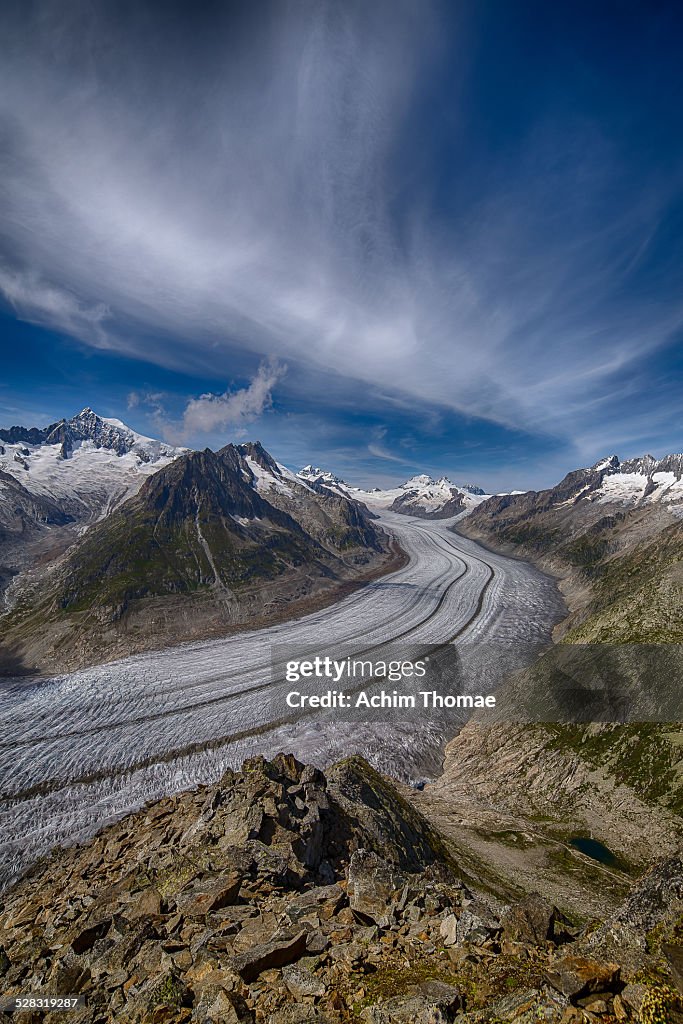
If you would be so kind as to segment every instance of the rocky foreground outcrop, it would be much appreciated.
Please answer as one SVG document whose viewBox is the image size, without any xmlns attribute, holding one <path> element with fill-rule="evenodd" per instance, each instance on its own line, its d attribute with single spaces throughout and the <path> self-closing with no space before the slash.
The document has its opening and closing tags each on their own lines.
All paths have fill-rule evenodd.
<svg viewBox="0 0 683 1024">
<path fill-rule="evenodd" d="M 635 1020 L 646 1024 L 683 1020 L 676 984 L 681 984 L 683 862 L 677 857 L 655 868 L 634 890 L 623 910 L 607 922 L 596 922 L 582 933 L 541 895 L 527 894 L 508 907 L 465 886 L 447 846 L 410 802 L 360 758 L 350 758 L 323 773 L 281 753 L 270 762 L 255 757 L 215 785 L 161 800 L 105 829 L 86 845 L 57 850 L 33 867 L 0 901 L 0 989 L 7 994 L 81 994 L 87 1004 L 68 1018 L 79 1021 L 324 1024 L 361 1020 L 371 1024 L 470 1024 L 500 1021 L 612 1022 Z M 65 1020 L 63 1013 L 15 1012 L 14 1022 Z"/>
</svg>

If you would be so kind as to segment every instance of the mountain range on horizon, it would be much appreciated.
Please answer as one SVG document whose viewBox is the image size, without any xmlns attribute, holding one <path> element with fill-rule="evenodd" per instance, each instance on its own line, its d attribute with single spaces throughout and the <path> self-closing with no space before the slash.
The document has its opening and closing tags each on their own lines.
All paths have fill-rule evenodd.
<svg viewBox="0 0 683 1024">
<path fill-rule="evenodd" d="M 0 430 L 0 471 L 11 475 L 35 494 L 55 499 L 61 490 L 63 498 L 71 497 L 97 507 L 97 476 L 104 471 L 104 461 L 92 457 L 94 452 L 119 456 L 119 461 L 108 460 L 107 467 L 124 479 L 148 475 L 192 449 L 172 445 L 138 433 L 119 419 L 100 416 L 87 405 L 79 413 L 41 428 L 14 425 Z M 601 496 L 611 499 L 630 501 L 650 499 L 677 502 L 682 496 L 683 454 L 672 453 L 659 459 L 650 454 L 622 460 L 615 454 L 600 459 L 594 465 L 568 473 L 601 473 L 605 486 Z M 488 495 L 475 483 L 453 483 L 446 475 L 436 478 L 424 473 L 418 473 L 392 488 L 361 489 L 328 470 L 309 464 L 294 473 L 305 483 L 360 494 L 372 494 L 414 492 L 420 497 L 432 498 L 433 510 L 440 511 L 441 505 L 452 497 L 451 488 L 477 499 Z M 73 460 L 71 472 L 76 476 L 81 457 L 88 457 L 88 470 L 72 480 L 62 468 L 58 476 L 54 469 L 55 462 Z M 114 500 L 122 500 L 128 493 L 120 490 Z M 103 480 L 101 485 L 115 489 L 113 483 Z M 136 488 L 132 478 L 128 488 Z"/>
</svg>

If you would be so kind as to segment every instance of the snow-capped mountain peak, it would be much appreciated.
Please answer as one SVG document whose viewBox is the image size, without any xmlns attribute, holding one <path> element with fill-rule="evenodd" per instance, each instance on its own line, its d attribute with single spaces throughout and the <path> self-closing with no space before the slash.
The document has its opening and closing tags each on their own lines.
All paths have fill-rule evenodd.
<svg viewBox="0 0 683 1024">
<path fill-rule="evenodd" d="M 83 442 L 91 442 L 94 447 L 111 451 L 120 456 L 134 450 L 142 462 L 154 461 L 161 456 L 173 456 L 185 450 L 168 445 L 162 442 L 138 433 L 118 419 L 101 417 L 88 406 L 69 419 L 62 419 L 43 428 L 28 428 L 16 426 L 0 430 L 0 443 L 22 444 L 34 447 L 60 445 L 60 456 L 65 459 L 69 458 L 76 447 Z"/>
<path fill-rule="evenodd" d="M 348 498 L 354 489 L 349 487 L 344 480 L 340 478 L 331 472 L 309 464 L 298 471 L 296 475 L 299 481 L 311 488 L 319 492 L 323 489 Z"/>
<path fill-rule="evenodd" d="M 592 472 L 603 472 L 610 473 L 618 470 L 620 464 L 618 455 L 614 454 L 601 460 L 589 469 Z"/>
<path fill-rule="evenodd" d="M 473 485 L 457 486 L 445 475 L 437 479 L 425 473 L 417 474 L 396 487 L 384 490 L 377 489 L 366 491 L 356 488 L 350 488 L 351 494 L 372 508 L 385 508 L 392 511 L 424 518 L 448 518 L 468 512 L 487 497 L 482 489 Z"/>
<path fill-rule="evenodd" d="M 79 520 L 103 513 L 136 492 L 145 478 L 187 451 L 141 434 L 133 430 L 120 420 L 101 417 L 88 406 L 69 419 L 62 419 L 43 428 L 16 426 L 0 430 L 0 470 L 14 476 L 29 493 L 56 500 L 69 515 Z"/>
<path fill-rule="evenodd" d="M 683 454 L 669 454 L 659 460 L 648 454 L 621 462 L 616 455 L 598 464 L 593 469 L 600 469 L 602 478 L 595 490 L 595 497 L 602 502 L 614 501 L 626 505 L 660 503 L 668 505 L 676 504 L 681 506 L 683 502 Z"/>
<path fill-rule="evenodd" d="M 405 490 L 411 489 L 418 489 L 433 486 L 437 484 L 437 481 L 427 474 L 418 474 L 405 481 L 400 487 Z M 445 480 L 447 478 L 441 478 Z"/>
<path fill-rule="evenodd" d="M 656 503 L 664 504 L 677 511 L 674 506 L 678 505 L 683 515 L 683 454 L 671 454 L 659 460 L 649 454 L 621 462 L 616 454 L 603 458 L 590 467 L 571 472 L 555 487 L 551 489 L 555 505 L 570 505 L 585 501 L 633 506 Z"/>
<path fill-rule="evenodd" d="M 327 484 L 343 484 L 344 481 L 329 471 L 314 466 L 309 464 L 298 471 L 297 476 L 301 479 L 307 482 L 314 482 L 318 481 Z"/>
</svg>

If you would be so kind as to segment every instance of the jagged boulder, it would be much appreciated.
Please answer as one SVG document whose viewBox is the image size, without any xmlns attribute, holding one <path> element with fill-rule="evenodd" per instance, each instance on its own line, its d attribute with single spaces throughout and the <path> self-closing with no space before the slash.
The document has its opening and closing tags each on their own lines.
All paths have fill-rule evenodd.
<svg viewBox="0 0 683 1024">
<path fill-rule="evenodd" d="M 567 997 L 575 998 L 597 992 L 613 991 L 618 986 L 620 975 L 620 968 L 618 964 L 602 961 L 592 958 L 570 954 L 553 962 L 546 972 L 546 978 L 552 987 Z"/>
<path fill-rule="evenodd" d="M 500 928 L 500 923 L 498 919 L 486 905 L 480 900 L 470 900 L 457 919 L 456 932 L 456 943 L 468 942 L 474 944 L 481 944 L 496 934 Z"/>
<path fill-rule="evenodd" d="M 408 993 L 381 1002 L 364 1010 L 361 1018 L 369 1024 L 449 1024 L 462 1004 L 461 992 L 453 986 L 434 980 L 429 980 L 412 987 Z"/>
<path fill-rule="evenodd" d="M 662 952 L 666 959 L 669 965 L 673 979 L 677 987 L 679 992 L 683 994 L 683 946 L 666 943 L 662 943 Z"/>
<path fill-rule="evenodd" d="M 545 941 L 553 938 L 555 922 L 558 918 L 558 911 L 553 905 L 536 893 L 532 893 L 523 900 L 511 906 L 501 919 L 501 927 L 504 938 L 509 941 L 541 946 Z"/>
<path fill-rule="evenodd" d="M 683 857 L 677 855 L 661 861 L 655 865 L 640 879 L 623 905 L 598 929 L 586 941 L 586 946 L 598 949 L 607 942 L 625 946 L 635 946 L 645 949 L 648 935 L 656 926 L 672 922 L 683 914 Z"/>
<path fill-rule="evenodd" d="M 383 927 L 388 927 L 391 921 L 392 904 L 398 900 L 405 879 L 398 874 L 378 855 L 370 851 L 361 849 L 354 852 L 349 865 L 348 876 L 349 906 L 361 919 L 373 922 Z"/>
<path fill-rule="evenodd" d="M 325 984 L 307 968 L 297 964 L 292 964 L 283 968 L 282 975 L 283 981 L 292 995 L 298 999 L 305 997 L 319 997 L 325 993 Z"/>
<path fill-rule="evenodd" d="M 358 755 L 344 760 L 326 770 L 327 793 L 334 811 L 334 821 L 328 832 L 328 841 L 342 849 L 362 848 L 375 853 L 388 863 L 407 871 L 419 871 L 432 864 L 439 864 L 444 867 L 451 866 L 449 855 L 442 841 L 425 819 L 399 792 L 391 783 Z"/>
<path fill-rule="evenodd" d="M 306 940 L 307 934 L 305 930 L 296 932 L 284 933 L 251 947 L 246 951 L 234 957 L 231 963 L 231 968 L 242 977 L 244 981 L 252 981 L 264 971 L 273 968 L 281 967 L 300 958 L 306 950 Z"/>
</svg>

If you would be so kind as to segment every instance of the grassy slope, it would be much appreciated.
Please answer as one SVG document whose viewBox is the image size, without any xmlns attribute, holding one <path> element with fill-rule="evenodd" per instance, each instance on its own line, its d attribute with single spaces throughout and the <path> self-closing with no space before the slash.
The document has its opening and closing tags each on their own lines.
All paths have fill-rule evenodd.
<svg viewBox="0 0 683 1024">
<path fill-rule="evenodd" d="M 490 517 L 480 516 L 465 524 L 462 532 L 514 554 L 528 557 L 560 576 L 569 594 L 580 594 L 560 643 L 602 645 L 683 645 L 683 523 L 664 518 L 657 510 L 609 511 L 577 507 L 569 509 L 525 509 L 522 516 L 509 507 Z M 683 728 L 678 723 L 651 723 L 619 725 L 551 724 L 527 726 L 544 739 L 548 750 L 578 755 L 587 766 L 603 771 L 620 784 L 628 785 L 642 800 L 683 816 Z M 567 683 L 561 671 L 559 649 L 550 651 L 518 684 L 523 688 L 538 687 L 538 691 Z M 654 658 L 653 665 L 673 664 L 673 675 L 680 679 L 680 650 L 672 647 L 665 660 Z M 647 662 L 634 654 L 634 664 L 639 667 Z M 618 655 L 628 659 L 627 646 Z"/>
<path fill-rule="evenodd" d="M 214 574 L 194 521 L 155 524 L 145 509 L 125 509 L 88 533 L 79 547 L 78 561 L 63 584 L 58 599 L 62 609 L 76 611 L 96 605 L 125 606 L 129 600 L 144 596 L 160 596 L 173 593 L 191 593 L 213 582 Z M 308 554 L 306 543 L 285 531 L 276 531 L 260 544 L 249 538 L 238 538 L 221 517 L 200 515 L 198 524 L 223 584 L 231 589 L 238 589 L 253 581 L 275 578 L 288 566 L 301 564 Z"/>
<path fill-rule="evenodd" d="M 674 523 L 641 547 L 611 553 L 608 538 L 601 538 L 604 549 L 593 548 L 590 561 L 584 566 L 584 573 L 590 582 L 592 594 L 583 622 L 568 633 L 564 641 L 578 643 L 683 643 L 683 523 Z M 583 539 L 572 542 L 571 550 L 575 551 Z"/>
</svg>

